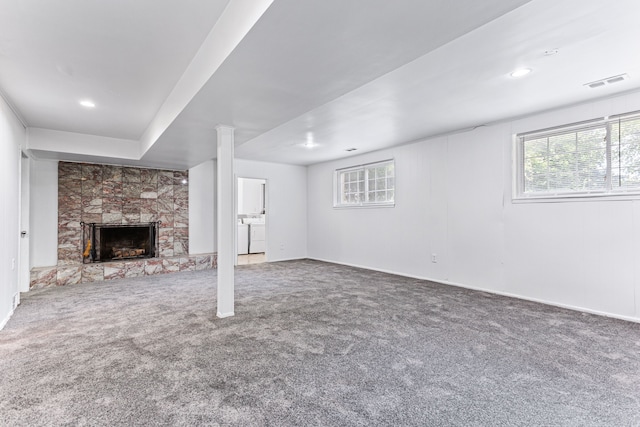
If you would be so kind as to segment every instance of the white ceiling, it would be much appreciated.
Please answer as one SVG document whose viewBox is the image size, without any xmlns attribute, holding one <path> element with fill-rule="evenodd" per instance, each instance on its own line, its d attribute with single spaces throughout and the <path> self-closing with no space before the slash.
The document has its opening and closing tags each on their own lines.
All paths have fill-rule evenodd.
<svg viewBox="0 0 640 427">
<path fill-rule="evenodd" d="M 28 127 L 37 128 L 43 142 L 31 149 L 37 157 L 142 165 L 182 169 L 215 157 L 215 125 L 222 124 L 236 127 L 236 157 L 294 164 L 309 164 L 351 155 L 343 150 L 354 147 L 357 154 L 640 88 L 640 58 L 635 53 L 640 42 L 640 3 L 636 0 L 482 0 L 326 0 L 308 3 L 294 0 L 261 0 L 263 8 L 254 7 L 258 0 L 125 1 L 77 0 L 3 0 L 0 6 L 0 88 Z M 237 22 L 240 34 L 219 62 L 199 60 L 209 53 Z M 584 83 L 627 72 L 629 80 L 598 89 L 585 88 Z M 116 143 L 134 147 L 127 156 L 110 153 L 103 147 L 113 141 L 97 137 L 119 138 Z M 72 132 L 73 148 L 60 142 L 60 132 L 51 134 L 50 143 L 44 130 Z M 533 68 L 531 75 L 515 80 L 508 73 L 521 66 Z M 84 97 L 93 99 L 98 106 L 89 112 L 76 103 Z M 238 18 L 251 10 L 256 20 L 240 25 Z M 310 138 L 317 145 L 310 149 L 302 145 Z M 558 48 L 558 54 L 546 57 L 544 51 Z"/>
<path fill-rule="evenodd" d="M 158 110 L 171 91 L 224 9 L 229 0 L 157 1 L 153 0 L 3 0 L 0 4 L 0 87 L 28 126 L 129 139 L 139 139 Z M 78 105 L 78 100 L 91 98 L 99 107 L 89 112 Z"/>
</svg>

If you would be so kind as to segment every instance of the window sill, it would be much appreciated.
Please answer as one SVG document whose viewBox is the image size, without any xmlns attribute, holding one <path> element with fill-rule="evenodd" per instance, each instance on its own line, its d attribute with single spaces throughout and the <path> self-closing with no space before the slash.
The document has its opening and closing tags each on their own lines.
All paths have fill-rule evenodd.
<svg viewBox="0 0 640 427">
<path fill-rule="evenodd" d="M 566 194 L 562 195 L 535 196 L 523 197 L 521 196 L 512 198 L 512 203 L 515 204 L 540 203 L 555 203 L 578 202 L 609 201 L 623 201 L 640 200 L 640 193 L 634 193 L 618 193 L 596 194 L 582 194 L 570 195 Z"/>
<path fill-rule="evenodd" d="M 336 209 L 340 210 L 347 209 L 362 209 L 383 208 L 393 208 L 395 207 L 395 203 L 389 204 L 390 203 L 386 203 L 384 204 L 377 204 L 355 205 L 334 205 L 333 208 Z"/>
</svg>

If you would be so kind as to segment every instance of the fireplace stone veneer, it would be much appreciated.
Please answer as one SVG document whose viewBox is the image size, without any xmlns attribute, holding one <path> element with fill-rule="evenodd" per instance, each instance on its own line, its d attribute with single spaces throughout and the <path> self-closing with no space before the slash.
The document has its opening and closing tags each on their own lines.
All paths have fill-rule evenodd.
<svg viewBox="0 0 640 427">
<path fill-rule="evenodd" d="M 58 265 L 74 265 L 82 262 L 82 242 L 81 223 L 130 224 L 155 222 L 160 221 L 162 225 L 158 231 L 158 257 L 170 257 L 188 254 L 188 171 L 174 171 L 79 163 L 60 162 L 58 168 Z"/>
<path fill-rule="evenodd" d="M 204 254 L 192 255 L 188 253 L 188 171 L 176 171 L 81 163 L 58 162 L 58 262 L 56 266 L 31 269 L 31 287 L 35 288 L 97 281 L 189 270 L 212 268 L 217 266 L 217 254 Z M 99 223 L 126 225 L 157 222 L 161 224 L 157 231 L 157 252 L 154 258 L 114 261 L 97 264 L 83 264 L 83 254 L 86 248 L 83 244 L 83 224 Z"/>
</svg>

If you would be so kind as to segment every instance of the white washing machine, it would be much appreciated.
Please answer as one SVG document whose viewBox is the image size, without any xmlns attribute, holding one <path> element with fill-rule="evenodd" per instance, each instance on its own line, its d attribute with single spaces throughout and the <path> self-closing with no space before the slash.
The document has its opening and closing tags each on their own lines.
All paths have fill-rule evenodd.
<svg viewBox="0 0 640 427">
<path fill-rule="evenodd" d="M 248 254 L 249 248 L 249 225 L 247 224 L 237 223 L 237 251 L 238 255 Z"/>
<path fill-rule="evenodd" d="M 249 252 L 250 254 L 257 253 L 263 253 L 266 251 L 265 238 L 265 223 L 252 223 L 248 225 L 250 226 Z"/>
</svg>

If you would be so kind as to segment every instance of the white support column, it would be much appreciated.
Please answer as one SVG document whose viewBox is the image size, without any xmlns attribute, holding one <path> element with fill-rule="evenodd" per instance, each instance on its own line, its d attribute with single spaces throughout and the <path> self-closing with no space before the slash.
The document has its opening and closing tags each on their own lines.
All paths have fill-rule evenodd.
<svg viewBox="0 0 640 427">
<path fill-rule="evenodd" d="M 221 318 L 234 316 L 234 268 L 235 258 L 234 254 L 235 240 L 235 235 L 237 228 L 235 215 L 234 180 L 234 128 L 220 125 L 216 127 L 217 133 L 217 245 L 218 256 L 217 277 L 217 316 Z"/>
</svg>

